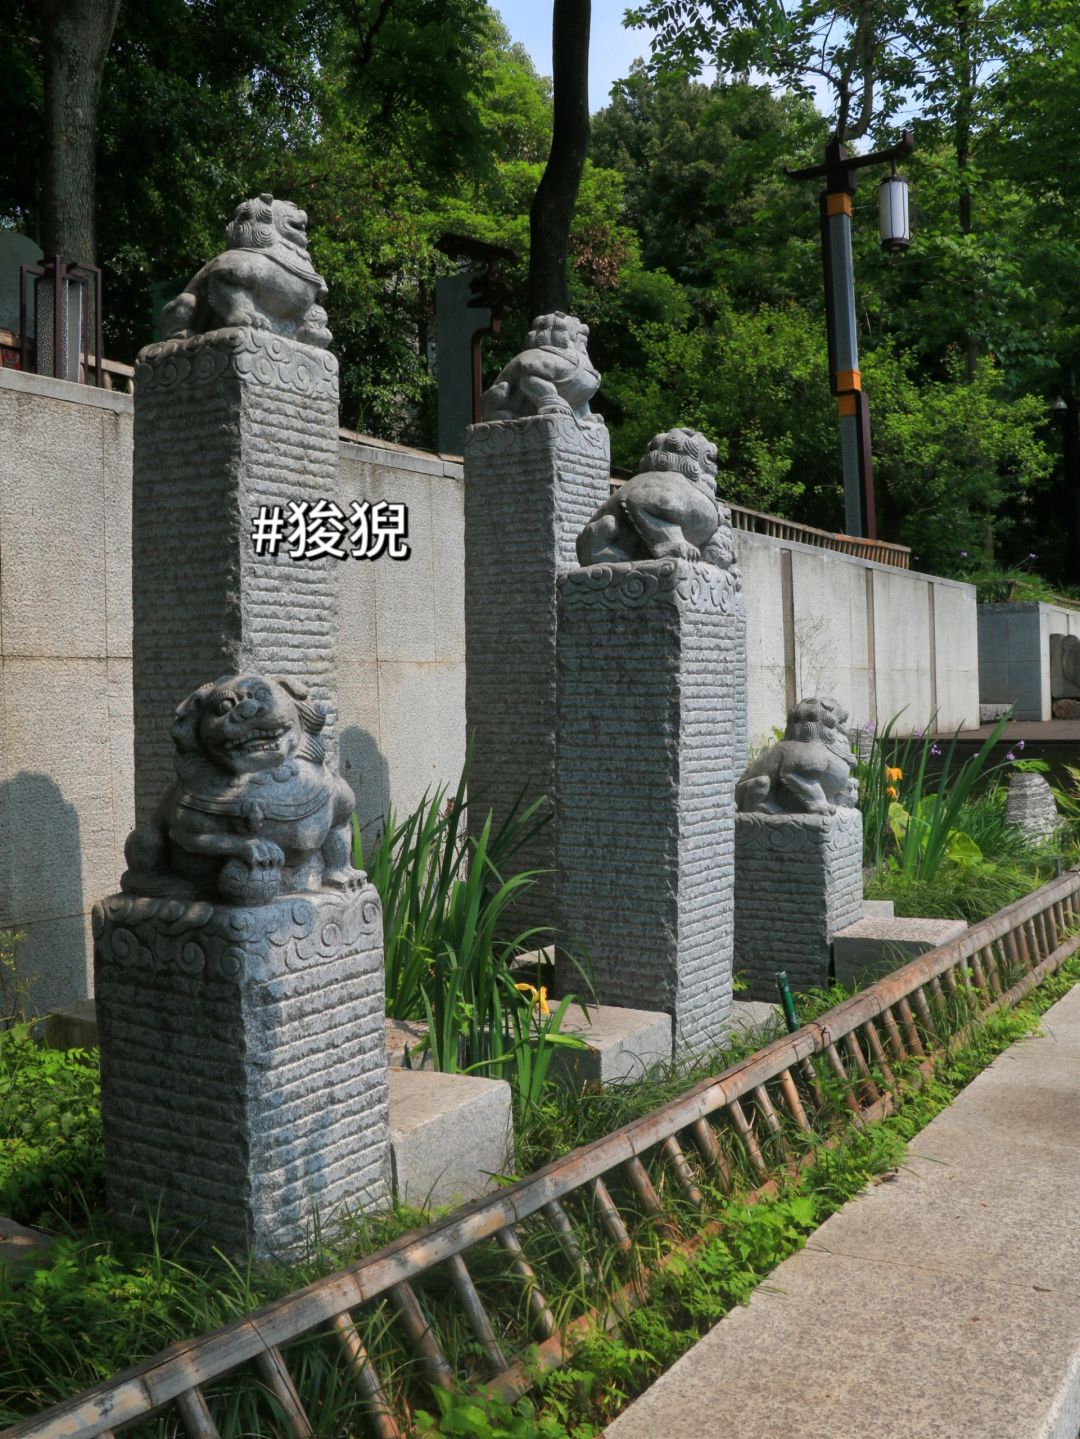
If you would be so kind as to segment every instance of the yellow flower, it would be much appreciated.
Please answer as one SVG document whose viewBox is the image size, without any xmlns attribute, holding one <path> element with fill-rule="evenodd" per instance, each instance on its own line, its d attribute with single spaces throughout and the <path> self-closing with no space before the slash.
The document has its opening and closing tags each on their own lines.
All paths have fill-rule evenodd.
<svg viewBox="0 0 1080 1439">
<path fill-rule="evenodd" d="M 515 988 L 529 997 L 531 1004 L 537 1007 L 541 1015 L 551 1014 L 550 1008 L 547 1002 L 547 992 L 546 987 L 542 986 L 538 988 L 528 983 L 520 982 L 515 984 Z"/>
<path fill-rule="evenodd" d="M 903 774 L 900 768 L 887 767 L 885 773 L 888 781 L 897 781 L 903 778 Z"/>
<path fill-rule="evenodd" d="M 898 789 L 893 785 L 887 785 L 886 790 L 887 796 L 893 799 L 898 799 Z"/>
</svg>

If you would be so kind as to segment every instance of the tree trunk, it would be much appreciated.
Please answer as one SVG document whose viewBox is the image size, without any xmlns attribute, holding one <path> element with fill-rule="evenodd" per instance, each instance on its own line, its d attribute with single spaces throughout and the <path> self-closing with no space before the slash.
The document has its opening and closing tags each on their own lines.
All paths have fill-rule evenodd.
<svg viewBox="0 0 1080 1439">
<path fill-rule="evenodd" d="M 954 143 L 958 178 L 958 195 L 957 210 L 960 233 L 965 236 L 973 232 L 972 196 L 967 171 L 971 156 L 972 122 L 974 103 L 977 65 L 974 52 L 976 43 L 970 0 L 959 0 L 954 8 L 957 40 L 957 94 Z M 974 378 L 979 358 L 978 343 L 975 335 L 969 332 L 965 339 L 967 373 L 969 380 Z"/>
<path fill-rule="evenodd" d="M 41 213 L 41 239 L 46 258 L 59 254 L 67 263 L 96 263 L 96 169 L 97 115 L 103 69 L 122 0 L 39 0 L 43 34 L 45 135 Z"/>
<path fill-rule="evenodd" d="M 529 318 L 568 308 L 567 269 L 568 243 L 571 222 L 584 167 L 589 136 L 588 70 L 591 0 L 553 0 L 553 136 L 548 162 L 530 208 Z"/>
</svg>

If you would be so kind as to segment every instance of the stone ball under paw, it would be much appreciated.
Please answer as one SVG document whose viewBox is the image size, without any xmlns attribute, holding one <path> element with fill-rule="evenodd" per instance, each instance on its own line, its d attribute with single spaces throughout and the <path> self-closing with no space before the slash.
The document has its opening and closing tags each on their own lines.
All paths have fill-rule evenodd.
<svg viewBox="0 0 1080 1439">
<path fill-rule="evenodd" d="M 264 904 L 276 897 L 282 886 L 282 870 L 280 866 L 260 866 L 253 868 L 240 859 L 232 858 L 223 865 L 218 877 L 218 888 L 221 894 L 234 902 L 248 904 Z"/>
</svg>

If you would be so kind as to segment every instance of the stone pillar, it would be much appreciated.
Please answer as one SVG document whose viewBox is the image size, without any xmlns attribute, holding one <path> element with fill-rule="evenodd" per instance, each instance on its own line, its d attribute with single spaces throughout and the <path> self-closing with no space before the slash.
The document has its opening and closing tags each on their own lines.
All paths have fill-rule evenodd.
<svg viewBox="0 0 1080 1439">
<path fill-rule="evenodd" d="M 316 1214 L 324 1225 L 343 1204 L 353 1210 L 389 1202 L 389 1143 L 381 910 L 375 889 L 368 885 L 351 892 L 294 894 L 255 907 L 116 894 L 94 908 L 95 977 L 101 1054 L 102 1102 L 109 1207 L 119 1221 L 146 1233 L 148 1214 L 188 1234 L 195 1224 L 195 1248 L 265 1258 L 290 1250 L 302 1241 Z"/>
<path fill-rule="evenodd" d="M 553 798 L 555 783 L 557 576 L 576 564 L 575 540 L 595 509 L 607 499 L 611 480 L 607 427 L 595 416 L 584 423 L 568 411 L 480 423 L 469 428 L 465 443 L 465 521 L 466 725 L 473 748 L 469 793 L 476 798 L 470 829 L 476 834 L 490 808 L 498 824 L 524 790 L 527 803 L 542 794 Z M 553 923 L 553 878 L 546 874 L 514 904 L 514 929 Z M 555 862 L 555 825 L 550 823 L 515 858 L 515 869 L 552 869 Z"/>
<path fill-rule="evenodd" d="M 743 812 L 735 816 L 735 971 L 747 982 L 746 999 L 778 1003 L 775 972 L 783 969 L 795 991 L 828 985 L 832 936 L 862 918 L 862 815 L 857 808 L 837 808 L 833 814 Z"/>
<path fill-rule="evenodd" d="M 744 670 L 745 622 L 737 574 L 703 562 L 665 559 L 592 566 L 571 571 L 559 581 L 558 834 L 559 927 L 582 946 L 592 965 L 600 1003 L 669 1012 L 673 1019 L 675 1051 L 703 1051 L 722 1042 L 728 1027 L 732 998 L 734 786 L 745 718 L 745 691 L 738 686 Z M 568 966 L 559 977 L 561 988 L 580 988 Z"/>
<path fill-rule="evenodd" d="M 337 559 L 292 560 L 284 542 L 276 556 L 255 554 L 251 526 L 260 507 L 334 498 L 338 453 L 338 363 L 329 352 L 267 329 L 234 326 L 150 345 L 139 353 L 135 376 L 134 459 L 132 535 L 134 740 L 136 816 L 144 820 L 172 777 L 171 717 L 178 698 L 221 674 L 251 671 L 297 679 L 330 708 L 330 726 L 336 717 L 334 678 L 338 584 Z"/>
</svg>

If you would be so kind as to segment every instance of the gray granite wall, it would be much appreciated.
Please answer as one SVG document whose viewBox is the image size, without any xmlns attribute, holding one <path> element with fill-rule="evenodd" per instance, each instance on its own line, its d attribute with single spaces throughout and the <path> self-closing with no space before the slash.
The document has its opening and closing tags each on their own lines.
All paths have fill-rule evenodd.
<svg viewBox="0 0 1080 1439">
<path fill-rule="evenodd" d="M 702 1050 L 722 1040 L 731 1011 L 734 784 L 745 736 L 745 694 L 741 687 L 744 618 L 734 576 L 711 566 L 671 560 L 592 567 L 569 572 L 559 583 L 558 836 L 559 921 L 564 932 L 583 947 L 594 969 L 598 1000 L 607 1004 L 667 1011 L 673 1017 L 676 1048 Z M 574 987 L 573 968 L 562 965 L 559 985 Z"/>
<path fill-rule="evenodd" d="M 749 983 L 744 998 L 778 1003 L 775 972 L 783 969 L 795 991 L 828 984 L 831 937 L 839 930 L 859 920 L 862 914 L 862 815 L 857 809 L 837 809 L 834 815 L 745 813 L 735 815 L 735 972 Z"/>
<path fill-rule="evenodd" d="M 609 493 L 609 441 L 603 423 L 580 424 L 570 415 L 540 415 L 475 425 L 467 431 L 465 450 L 465 529 L 466 727 L 472 743 L 471 793 L 476 802 L 471 816 L 474 833 L 490 808 L 501 822 L 524 789 L 526 802 L 555 790 L 556 656 L 557 622 L 556 587 L 558 575 L 576 564 L 575 537 Z M 551 924 L 554 916 L 553 878 L 548 872 L 514 905 L 514 927 Z M 544 827 L 520 856 L 522 867 L 552 871 L 555 862 L 556 830 L 553 822 Z"/>
</svg>

